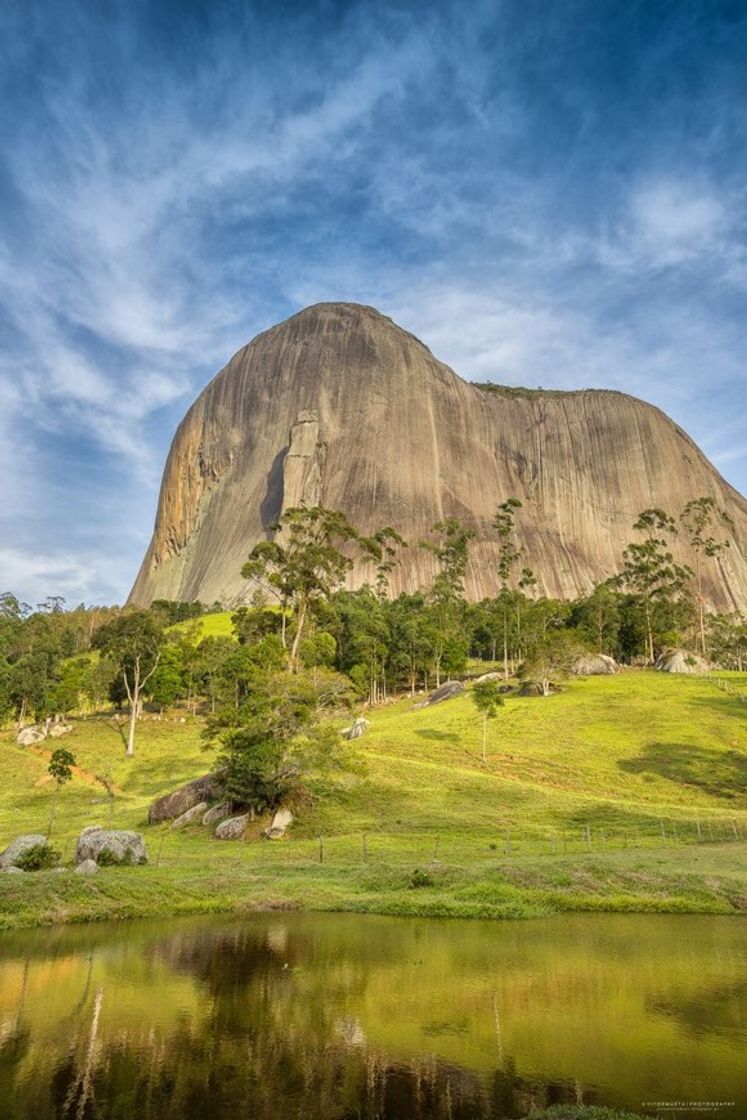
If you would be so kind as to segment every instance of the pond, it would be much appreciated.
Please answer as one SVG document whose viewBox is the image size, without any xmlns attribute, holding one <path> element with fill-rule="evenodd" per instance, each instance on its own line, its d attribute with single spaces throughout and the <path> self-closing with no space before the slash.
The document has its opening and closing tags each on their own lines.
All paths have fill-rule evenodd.
<svg viewBox="0 0 747 1120">
<path fill-rule="evenodd" d="M 659 1101 L 722 1101 L 717 1116 L 733 1120 L 747 1116 L 747 925 L 739 919 L 686 916 L 567 915 L 551 919 L 504 923 L 275 912 L 239 918 L 176 919 L 19 932 L 0 936 L 0 1114 L 4 1120 L 205 1120 L 302 1120 L 460 1120 L 523 1116 L 534 1106 L 564 1101 L 602 1104 L 656 1114 Z"/>
</svg>

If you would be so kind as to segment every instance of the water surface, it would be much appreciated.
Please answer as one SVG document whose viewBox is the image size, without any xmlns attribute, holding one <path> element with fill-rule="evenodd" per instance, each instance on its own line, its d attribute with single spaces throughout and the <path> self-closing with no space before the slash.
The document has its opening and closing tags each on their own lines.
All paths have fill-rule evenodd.
<svg viewBox="0 0 747 1120">
<path fill-rule="evenodd" d="M 693 916 L 580 915 L 511 923 L 276 913 L 241 918 L 180 919 L 56 929 L 0 935 L 0 1116 L 5 1120 L 238 1120 L 424 1120 L 521 1117 L 533 1106 L 567 1100 L 657 1112 L 644 1103 L 665 1100 L 735 1102 L 716 1111 L 720 1120 L 747 1118 L 747 925 L 739 919 Z"/>
</svg>

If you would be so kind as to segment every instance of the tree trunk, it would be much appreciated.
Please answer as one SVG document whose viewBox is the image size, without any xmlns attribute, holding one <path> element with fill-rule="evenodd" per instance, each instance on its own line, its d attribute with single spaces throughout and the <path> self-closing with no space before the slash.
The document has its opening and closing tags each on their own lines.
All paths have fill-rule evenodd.
<svg viewBox="0 0 747 1120">
<path fill-rule="evenodd" d="M 299 607 L 297 619 L 296 630 L 293 641 L 290 658 L 290 667 L 292 672 L 298 673 L 298 658 L 299 650 L 306 614 L 306 602 L 302 601 Z"/>
</svg>

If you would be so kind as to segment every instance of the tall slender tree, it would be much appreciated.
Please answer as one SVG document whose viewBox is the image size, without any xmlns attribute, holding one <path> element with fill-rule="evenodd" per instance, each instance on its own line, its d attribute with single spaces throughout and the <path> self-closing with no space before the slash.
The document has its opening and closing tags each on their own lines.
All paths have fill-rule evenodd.
<svg viewBox="0 0 747 1120">
<path fill-rule="evenodd" d="M 680 516 L 680 522 L 686 531 L 695 559 L 694 582 L 694 594 L 696 606 L 699 644 L 702 655 L 707 657 L 707 641 L 705 619 L 705 603 L 703 591 L 703 573 L 706 560 L 718 558 L 722 552 L 731 546 L 728 537 L 715 535 L 724 529 L 733 530 L 734 526 L 730 517 L 717 504 L 713 496 L 702 496 L 688 502 Z"/>
<path fill-rule="evenodd" d="M 681 595 L 692 572 L 689 568 L 675 562 L 671 549 L 671 540 L 678 533 L 674 519 L 661 508 L 655 507 L 642 511 L 633 526 L 642 539 L 630 542 L 623 551 L 623 567 L 616 580 L 617 584 L 627 589 L 636 597 L 643 611 L 645 631 L 646 651 L 649 662 L 653 664 L 655 658 L 653 616 L 655 607 L 659 604 L 676 601 Z"/>
</svg>

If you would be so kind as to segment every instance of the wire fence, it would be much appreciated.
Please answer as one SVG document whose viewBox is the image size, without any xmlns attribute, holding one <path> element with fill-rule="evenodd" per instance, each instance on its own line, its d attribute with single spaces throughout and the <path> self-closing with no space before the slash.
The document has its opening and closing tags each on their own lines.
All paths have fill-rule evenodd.
<svg viewBox="0 0 747 1120">
<path fill-rule="evenodd" d="M 214 841 L 229 849 L 225 854 L 262 867 L 279 867 L 290 864 L 343 866 L 386 865 L 399 869 L 431 864 L 459 866 L 529 860 L 549 860 L 616 852 L 648 852 L 742 843 L 747 841 L 747 819 L 734 817 L 694 817 L 651 821 L 619 827 L 588 824 L 578 827 L 539 831 L 510 826 L 464 840 L 449 835 L 431 834 L 368 832 L 299 838 L 289 833 L 281 840 Z M 162 849 L 164 862 L 191 858 L 186 850 L 174 850 L 165 831 L 161 845 L 150 841 L 153 862 L 160 862 Z"/>
</svg>

